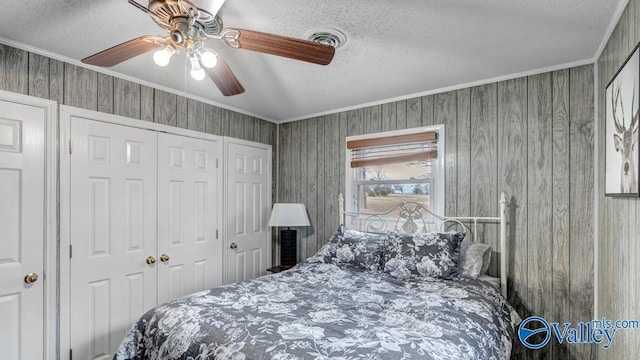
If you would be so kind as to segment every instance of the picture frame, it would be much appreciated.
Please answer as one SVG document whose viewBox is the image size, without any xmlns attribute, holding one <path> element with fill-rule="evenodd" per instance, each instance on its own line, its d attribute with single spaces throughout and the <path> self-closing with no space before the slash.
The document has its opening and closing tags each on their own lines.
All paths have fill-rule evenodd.
<svg viewBox="0 0 640 360">
<path fill-rule="evenodd" d="M 636 197 L 640 196 L 640 174 L 638 170 L 640 163 L 639 134 L 640 84 L 640 45 L 638 43 L 631 53 L 607 85 L 605 91 L 605 196 L 615 196 Z"/>
</svg>

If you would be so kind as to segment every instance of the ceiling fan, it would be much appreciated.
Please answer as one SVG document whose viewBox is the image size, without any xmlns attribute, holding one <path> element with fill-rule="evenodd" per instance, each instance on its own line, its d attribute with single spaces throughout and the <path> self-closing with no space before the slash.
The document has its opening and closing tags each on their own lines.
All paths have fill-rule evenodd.
<svg viewBox="0 0 640 360">
<path fill-rule="evenodd" d="M 153 56 L 154 62 L 160 66 L 166 66 L 173 54 L 185 51 L 191 65 L 191 76 L 197 80 L 203 80 L 208 75 L 224 96 L 242 94 L 245 90 L 224 59 L 207 45 L 207 40 L 218 40 L 232 48 L 249 50 L 327 66 L 332 60 L 336 49 L 331 45 L 249 30 L 232 28 L 223 28 L 220 18 L 216 15 L 225 0 L 149 0 L 148 8 L 133 0 L 127 0 L 130 4 L 148 14 L 157 24 L 168 32 L 167 36 L 146 35 L 135 38 L 82 59 L 82 63 L 105 67 L 110 67 L 152 50 L 156 50 Z M 201 7 L 196 6 L 196 1 Z"/>
</svg>

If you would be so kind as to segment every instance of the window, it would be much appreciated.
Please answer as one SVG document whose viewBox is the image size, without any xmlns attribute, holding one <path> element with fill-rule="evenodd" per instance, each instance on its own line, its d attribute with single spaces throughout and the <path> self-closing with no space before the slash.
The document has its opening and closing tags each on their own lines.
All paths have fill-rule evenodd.
<svg viewBox="0 0 640 360">
<path fill-rule="evenodd" d="M 444 125 L 347 137 L 346 166 L 346 211 L 369 214 L 386 212 L 403 202 L 416 202 L 433 212 L 444 216 Z M 384 215 L 379 221 L 385 221 L 387 229 L 393 229 L 401 211 L 397 208 L 392 212 Z M 434 223 L 434 219 L 425 218 L 426 223 Z"/>
</svg>

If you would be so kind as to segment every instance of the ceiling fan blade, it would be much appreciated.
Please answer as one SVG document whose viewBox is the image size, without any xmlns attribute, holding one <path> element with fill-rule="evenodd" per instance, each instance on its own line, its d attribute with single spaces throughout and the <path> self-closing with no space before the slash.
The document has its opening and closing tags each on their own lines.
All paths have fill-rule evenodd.
<svg viewBox="0 0 640 360">
<path fill-rule="evenodd" d="M 331 46 L 310 41 L 287 37 L 271 34 L 242 29 L 229 29 L 231 33 L 236 30 L 238 34 L 237 40 L 223 37 L 224 41 L 231 46 L 237 45 L 238 48 L 280 56 L 302 61 L 323 65 L 328 65 L 333 59 L 335 52 L 335 48 Z M 228 40 L 236 40 L 236 43 Z"/>
<path fill-rule="evenodd" d="M 224 96 L 231 96 L 243 93 L 245 90 L 236 77 L 224 59 L 219 55 L 218 55 L 216 67 L 210 68 L 203 68 L 209 75 L 212 80 Z"/>
<path fill-rule="evenodd" d="M 105 67 L 111 67 L 134 57 L 158 48 L 164 45 L 165 39 L 159 36 L 142 36 L 117 45 L 92 55 L 81 60 L 82 62 L 87 64 Z"/>
</svg>

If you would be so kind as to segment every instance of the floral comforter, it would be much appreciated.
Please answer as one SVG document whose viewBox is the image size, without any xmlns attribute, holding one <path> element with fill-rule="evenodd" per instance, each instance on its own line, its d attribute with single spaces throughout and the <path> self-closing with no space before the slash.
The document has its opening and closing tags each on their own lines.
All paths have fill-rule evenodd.
<svg viewBox="0 0 640 360">
<path fill-rule="evenodd" d="M 465 278 L 456 281 L 438 280 L 401 280 L 381 272 L 348 270 L 332 264 L 303 262 L 291 270 L 190 295 L 156 307 L 148 312 L 131 328 L 113 359 L 346 359 L 509 359 L 514 332 L 519 317 L 494 287 L 483 281 Z"/>
</svg>

